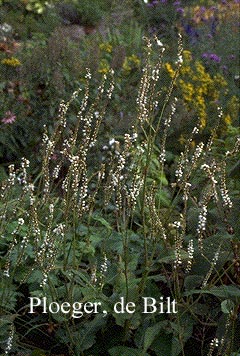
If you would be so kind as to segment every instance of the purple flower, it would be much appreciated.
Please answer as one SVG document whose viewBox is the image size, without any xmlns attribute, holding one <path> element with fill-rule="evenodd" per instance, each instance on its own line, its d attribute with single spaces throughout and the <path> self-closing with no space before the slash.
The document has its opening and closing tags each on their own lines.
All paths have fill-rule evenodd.
<svg viewBox="0 0 240 356">
<path fill-rule="evenodd" d="M 178 0 L 174 2 L 173 5 L 176 6 L 181 4 L 181 1 Z"/>
<path fill-rule="evenodd" d="M 217 63 L 220 63 L 221 62 L 221 58 L 217 55 L 213 53 L 209 55 L 209 58 L 213 61 Z"/>
<path fill-rule="evenodd" d="M 176 9 L 176 13 L 177 12 L 182 15 L 183 13 L 184 15 L 184 8 L 180 7 Z"/>
<path fill-rule="evenodd" d="M 213 36 L 215 35 L 217 31 L 217 27 L 219 22 L 217 17 L 213 16 L 211 18 L 210 32 L 212 35 Z"/>
<path fill-rule="evenodd" d="M 147 3 L 148 8 L 149 7 L 153 7 L 157 5 L 158 5 L 159 1 L 158 3 L 158 0 L 154 0 L 150 3 Z"/>
<path fill-rule="evenodd" d="M 223 72 L 227 72 L 228 68 L 226 65 L 222 65 L 224 66 L 221 66 L 221 68 Z"/>
<path fill-rule="evenodd" d="M 199 37 L 199 34 L 197 30 L 189 23 L 183 23 L 183 26 L 186 33 L 190 38 L 191 43 L 196 43 Z"/>
<path fill-rule="evenodd" d="M 221 62 L 221 58 L 217 55 L 214 53 L 203 53 L 202 56 L 202 58 L 207 59 L 209 59 L 217 63 L 220 63 Z"/>
<path fill-rule="evenodd" d="M 6 124 L 10 124 L 14 123 L 16 119 L 16 115 L 14 115 L 11 111 L 7 111 L 5 114 L 5 117 L 1 119 L 2 123 Z"/>
</svg>

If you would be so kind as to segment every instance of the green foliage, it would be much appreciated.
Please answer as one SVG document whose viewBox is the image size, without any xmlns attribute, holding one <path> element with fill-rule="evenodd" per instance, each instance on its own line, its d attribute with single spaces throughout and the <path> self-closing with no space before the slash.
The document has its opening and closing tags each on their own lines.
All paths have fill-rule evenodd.
<svg viewBox="0 0 240 356">
<path fill-rule="evenodd" d="M 109 11 L 109 7 L 111 7 L 111 1 L 105 0 L 94 0 L 90 2 L 86 0 L 75 0 L 69 1 L 65 0 L 65 1 L 58 5 L 63 8 L 65 4 L 69 4 L 70 5 L 69 10 L 71 6 L 73 6 L 78 15 L 79 19 L 79 22 L 83 25 L 95 26 L 96 25 L 101 21 L 103 21 L 105 16 L 107 15 L 107 11 Z"/>
<path fill-rule="evenodd" d="M 2 0 L 0 10 L 3 20 L 13 28 L 1 26 L 0 91 L 2 105 L 0 109 L 0 171 L 1 191 L 0 214 L 0 336 L 1 353 L 11 348 L 16 353 L 35 356 L 56 354 L 96 356 L 175 356 L 238 355 L 239 345 L 239 233 L 239 129 L 236 125 L 237 102 L 232 97 L 236 94 L 232 77 L 235 67 L 233 62 L 226 79 L 227 95 L 217 105 L 224 108 L 223 118 L 206 100 L 206 121 L 211 120 L 211 126 L 199 127 L 194 111 L 187 112 L 191 122 L 186 131 L 181 123 L 186 119 L 179 93 L 178 75 L 183 57 L 180 40 L 177 59 L 173 52 L 178 44 L 174 32 L 187 24 L 188 17 L 180 17 L 172 3 L 159 2 L 157 9 L 140 2 L 78 1 L 63 3 L 77 10 L 77 24 L 96 26 L 105 19 L 107 23 L 115 21 L 105 32 L 86 36 L 75 42 L 65 35 L 66 25 L 55 28 L 61 14 L 57 4 L 53 8 L 45 2 L 32 0 L 21 3 Z M 53 303 L 101 303 L 100 313 L 84 313 L 78 318 L 64 311 L 43 313 L 43 305 L 36 307 L 35 313 L 29 314 L 29 297 L 46 298 L 47 309 Z M 178 313 L 168 313 L 166 302 L 163 313 L 143 313 L 143 297 L 159 298 L 176 300 Z M 220 67 L 210 62 L 201 64 L 204 74 L 200 87 L 209 77 L 220 74 Z M 134 313 L 117 313 L 114 307 L 121 299 L 136 304 Z M 185 34 L 182 39 L 191 49 L 191 53 L 200 57 L 202 38 L 191 48 L 192 35 Z M 160 40 L 146 41 L 147 46 L 142 46 L 142 36 L 149 31 L 161 33 Z M 162 54 L 164 45 L 168 68 L 174 68 L 176 77 L 167 76 Z M 196 2 L 186 2 L 185 15 L 194 16 Z M 213 42 L 220 43 L 217 37 L 224 32 L 220 22 Z M 191 66 L 191 78 L 197 77 L 197 67 Z M 220 347 L 210 351 L 217 337 Z M 188 64 L 184 62 L 181 68 L 189 72 Z M 70 101 L 67 96 L 78 87 Z M 92 76 L 85 70 L 86 63 L 91 70 Z M 66 100 L 57 110 L 61 98 Z M 21 156 L 32 158 L 30 163 Z M 199 25 L 193 21 L 196 32 Z"/>
</svg>

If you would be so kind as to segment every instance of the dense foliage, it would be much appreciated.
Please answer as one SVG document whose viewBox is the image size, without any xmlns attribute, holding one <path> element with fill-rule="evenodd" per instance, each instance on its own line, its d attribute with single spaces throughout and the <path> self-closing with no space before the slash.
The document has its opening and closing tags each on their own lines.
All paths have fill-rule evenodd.
<svg viewBox="0 0 240 356">
<path fill-rule="evenodd" d="M 17 1 L 1 0 L 0 5 L 0 93 L 1 97 L 0 118 L 0 175 L 1 189 L 0 212 L 0 271 L 1 277 L 0 300 L 0 339 L 1 355 L 156 356 L 239 356 L 240 352 L 240 288 L 240 227 L 239 223 L 240 201 L 240 136 L 238 91 L 239 83 L 237 43 L 238 1 L 157 1 L 92 1 L 63 1 Z M 86 303 L 100 303 L 99 312 L 91 313 L 89 304 L 84 313 L 74 310 L 73 302 Z M 145 297 L 155 298 L 159 309 L 153 313 L 143 313 Z M 130 304 L 129 311 L 120 313 L 113 307 L 121 300 Z M 29 313 L 30 297 L 46 301 Z M 57 304 L 68 303 L 71 307 L 68 313 L 57 311 Z M 173 312 L 173 304 L 168 305 L 168 299 L 176 301 L 177 313 Z M 51 304 L 53 309 L 45 313 Z"/>
</svg>

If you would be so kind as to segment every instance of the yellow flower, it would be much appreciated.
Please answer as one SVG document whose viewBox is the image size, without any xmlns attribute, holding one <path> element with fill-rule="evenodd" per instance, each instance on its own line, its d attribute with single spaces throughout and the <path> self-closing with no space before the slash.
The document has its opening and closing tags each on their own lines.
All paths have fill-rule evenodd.
<svg viewBox="0 0 240 356">
<path fill-rule="evenodd" d="M 129 72 L 131 69 L 130 65 L 128 63 L 127 57 L 124 59 L 123 66 L 124 71 Z"/>
<path fill-rule="evenodd" d="M 108 73 L 110 71 L 110 67 L 108 62 L 104 59 L 102 59 L 99 64 L 99 67 L 98 72 L 104 74 Z"/>
<path fill-rule="evenodd" d="M 6 58 L 2 60 L 1 59 L 1 64 L 8 65 L 6 66 L 16 67 L 21 65 L 21 63 L 17 58 L 13 57 L 9 58 Z"/>
<path fill-rule="evenodd" d="M 106 53 L 111 53 L 112 51 L 112 45 L 108 42 L 103 42 L 105 43 L 101 43 L 99 46 L 99 48 L 103 51 L 108 52 Z"/>
<path fill-rule="evenodd" d="M 214 77 L 214 79 L 215 83 L 221 86 L 225 86 L 223 87 L 227 86 L 227 83 L 223 76 L 221 76 L 218 72 Z"/>
<path fill-rule="evenodd" d="M 192 148 L 195 148 L 196 144 L 194 140 L 192 140 L 190 144 Z"/>
<path fill-rule="evenodd" d="M 206 127 L 206 116 L 205 112 L 200 113 L 202 112 L 198 113 L 200 114 L 200 128 L 203 129 Z"/>
<path fill-rule="evenodd" d="M 181 66 L 180 71 L 181 75 L 191 75 L 192 73 L 191 68 L 188 66 L 182 65 L 182 68 Z"/>
<path fill-rule="evenodd" d="M 190 51 L 188 50 L 183 50 L 183 58 L 186 62 L 190 62 L 192 60 L 192 56 Z"/>
<path fill-rule="evenodd" d="M 134 55 L 129 56 L 128 58 L 129 62 L 133 63 L 134 65 L 139 66 L 140 64 L 140 60 L 137 56 L 133 54 Z"/>
<path fill-rule="evenodd" d="M 172 67 L 170 63 L 166 63 L 165 66 L 165 67 L 171 78 L 173 78 L 175 74 L 175 72 Z"/>
<path fill-rule="evenodd" d="M 123 65 L 123 70 L 127 72 L 129 72 L 133 69 L 137 67 L 139 67 L 140 63 L 140 59 L 135 55 L 133 53 L 133 55 L 126 57 L 125 57 Z"/>
<path fill-rule="evenodd" d="M 186 142 L 186 140 L 182 134 L 181 134 L 178 140 L 181 145 L 184 145 Z"/>
<path fill-rule="evenodd" d="M 238 98 L 234 95 L 229 101 L 227 105 L 227 111 L 229 114 L 232 120 L 237 122 L 239 119 L 240 104 Z"/>
<path fill-rule="evenodd" d="M 227 125 L 231 125 L 232 121 L 231 116 L 228 114 L 227 114 L 224 119 L 224 120 L 226 124 Z"/>
<path fill-rule="evenodd" d="M 185 82 L 181 79 L 180 78 L 179 82 L 182 92 L 184 100 L 187 102 L 191 102 L 192 101 L 194 92 L 194 88 L 192 84 L 191 83 L 187 83 Z"/>
<path fill-rule="evenodd" d="M 182 67 L 180 69 L 180 74 L 177 80 L 177 86 L 179 90 L 185 106 L 188 111 L 194 112 L 199 116 L 201 128 L 204 128 L 207 124 L 207 118 L 209 111 L 209 105 L 214 105 L 219 99 L 222 90 L 226 90 L 227 82 L 219 73 L 212 77 L 207 71 L 203 64 L 199 61 L 193 61 L 191 54 L 191 52 L 186 50 L 187 51 L 183 51 L 183 57 L 184 59 Z M 166 62 L 165 67 L 170 77 L 173 78 L 175 73 L 171 64 Z M 235 120 L 235 114 L 233 116 L 231 106 L 236 113 L 236 103 L 233 105 L 229 105 L 228 110 L 231 120 Z"/>
</svg>

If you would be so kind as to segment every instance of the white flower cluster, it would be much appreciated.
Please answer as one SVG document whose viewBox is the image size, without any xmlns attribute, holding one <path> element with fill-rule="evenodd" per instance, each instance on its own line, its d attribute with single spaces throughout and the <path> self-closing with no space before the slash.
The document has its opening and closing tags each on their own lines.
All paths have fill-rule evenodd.
<svg viewBox="0 0 240 356">
<path fill-rule="evenodd" d="M 175 269 L 180 266 L 182 265 L 182 259 L 180 249 L 180 245 L 177 241 L 175 244 L 175 251 L 174 249 L 175 256 L 174 267 Z"/>
<path fill-rule="evenodd" d="M 210 345 L 215 346 L 213 347 L 218 347 L 219 345 L 219 341 L 217 337 L 216 337 L 211 341 Z"/>
<path fill-rule="evenodd" d="M 59 109 L 58 118 L 59 116 L 61 126 L 65 128 L 66 126 L 66 114 L 68 110 L 69 106 L 68 104 L 67 104 L 62 100 L 59 105 Z"/>
<path fill-rule="evenodd" d="M 219 258 L 220 250 L 221 246 L 219 246 L 217 251 L 215 253 L 211 263 L 211 266 L 202 283 L 201 289 L 202 288 L 206 287 L 207 284 L 209 279 L 210 278 L 215 266 L 216 265 Z"/>
<path fill-rule="evenodd" d="M 173 222 L 172 226 L 177 229 L 180 229 L 181 227 L 181 222 L 180 221 L 177 221 Z"/>
<path fill-rule="evenodd" d="M 223 201 L 223 204 L 225 207 L 232 208 L 233 204 L 227 190 L 226 186 L 222 186 L 220 189 Z"/>
<path fill-rule="evenodd" d="M 41 282 L 40 285 L 41 288 L 47 284 L 47 281 L 48 277 L 47 272 L 44 271 L 43 273 L 43 277 Z"/>
<path fill-rule="evenodd" d="M 166 160 L 166 151 L 164 147 L 163 147 L 159 156 L 159 160 L 161 164 L 165 164 L 164 163 Z"/>
<path fill-rule="evenodd" d="M 223 166 L 223 168 L 221 172 L 221 177 L 220 190 L 223 202 L 223 206 L 228 208 L 231 209 L 233 205 L 233 204 L 229 195 L 229 193 L 226 184 L 225 171 L 226 163 L 224 163 Z"/>
<path fill-rule="evenodd" d="M 6 343 L 5 354 L 6 355 L 8 355 L 12 348 L 14 333 L 14 326 L 12 325 L 10 333 Z"/>
<path fill-rule="evenodd" d="M 216 184 L 218 183 L 216 179 L 215 179 L 213 174 L 210 173 L 212 173 L 211 171 L 211 167 L 207 164 L 203 164 L 201 167 L 202 171 L 203 170 L 209 174 L 209 177 L 215 185 Z M 214 166 L 213 168 L 215 168 Z"/>
<path fill-rule="evenodd" d="M 156 42 L 159 47 L 161 47 L 161 52 L 163 53 L 166 49 L 161 41 L 157 38 L 156 37 Z"/>
<path fill-rule="evenodd" d="M 187 164 L 188 162 L 189 164 L 188 158 L 186 158 L 183 152 L 181 152 L 179 161 L 177 167 L 176 172 L 175 170 L 175 175 L 177 179 L 177 182 L 180 183 L 182 181 L 184 173 L 185 167 Z"/>
<path fill-rule="evenodd" d="M 12 30 L 12 26 L 7 23 L 4 23 L 0 25 L 0 31 L 7 33 L 11 32 Z"/>
<path fill-rule="evenodd" d="M 104 284 L 104 278 L 108 269 L 108 267 L 109 263 L 107 258 L 106 255 L 104 255 L 103 262 L 100 267 L 99 274 L 99 282 L 96 276 L 96 272 L 95 270 L 92 276 L 92 281 L 95 281 L 95 285 L 98 281 L 99 283 L 99 287 L 102 288 Z M 94 275 L 95 272 L 95 277 Z"/>
<path fill-rule="evenodd" d="M 9 266 L 6 266 L 5 270 L 3 272 L 3 276 L 4 276 L 8 278 L 10 277 Z"/>
<path fill-rule="evenodd" d="M 175 255 L 174 268 L 176 268 L 182 265 L 182 260 L 181 251 L 183 244 L 183 235 L 181 231 L 183 227 L 183 225 L 181 221 L 176 221 L 171 224 L 172 226 L 172 227 L 176 229 L 175 236 L 175 249 L 174 251 Z"/>
<path fill-rule="evenodd" d="M 218 169 L 218 168 L 215 162 L 213 161 L 210 166 L 207 164 L 203 164 L 201 167 L 201 168 L 207 175 L 211 182 L 212 186 L 212 194 L 215 199 L 216 203 L 218 200 L 218 196 L 216 188 L 216 186 L 218 182 L 215 177 L 215 174 Z"/>
<path fill-rule="evenodd" d="M 13 186 L 15 182 L 16 176 L 15 168 L 13 164 L 12 164 L 7 168 L 9 168 L 9 172 L 8 183 L 9 186 Z"/>
<path fill-rule="evenodd" d="M 27 168 L 29 168 L 29 164 L 30 164 L 29 160 L 27 160 L 27 159 L 23 157 L 21 161 L 21 166 L 22 170 L 20 180 L 19 180 L 21 184 L 25 186 L 27 183 Z"/>
<path fill-rule="evenodd" d="M 129 204 L 133 210 L 136 205 L 137 199 L 137 196 L 138 198 L 142 185 L 143 187 L 144 180 L 138 173 L 135 177 L 133 182 L 130 187 L 128 192 Z"/>
<path fill-rule="evenodd" d="M 217 337 L 216 337 L 211 341 L 209 351 L 207 356 L 212 356 L 215 348 L 219 347 L 219 341 Z"/>
<path fill-rule="evenodd" d="M 86 201 L 88 190 L 88 181 L 87 176 L 84 171 L 82 178 L 82 184 L 79 191 L 79 197 L 80 195 L 79 202 L 79 213 L 81 209 L 82 213 L 84 211 L 87 209 Z"/>
<path fill-rule="evenodd" d="M 23 218 L 19 218 L 18 221 L 18 225 L 23 225 L 24 223 L 24 219 Z"/>
<path fill-rule="evenodd" d="M 92 273 L 91 276 L 91 283 L 94 285 L 98 284 L 97 283 L 96 266 L 95 268 L 95 265 Z"/>
<path fill-rule="evenodd" d="M 138 107 L 139 112 L 138 115 L 138 119 L 141 124 L 147 121 L 148 121 L 148 112 L 149 114 L 148 105 L 148 95 L 150 88 L 150 80 L 148 72 L 145 67 L 144 74 L 142 77 L 140 85 L 140 88 L 137 99 L 136 100 Z"/>
<path fill-rule="evenodd" d="M 188 245 L 187 252 L 188 250 L 188 258 L 186 270 L 187 274 L 191 269 L 194 255 L 194 248 L 193 241 L 194 240 L 190 239 Z"/>
<path fill-rule="evenodd" d="M 189 192 L 191 187 L 192 187 L 191 183 L 187 182 L 186 182 L 184 186 L 183 197 L 183 202 L 187 203 L 186 202 L 188 201 L 189 197 Z"/>
<path fill-rule="evenodd" d="M 100 272 L 101 274 L 105 274 L 107 272 L 108 266 L 108 261 L 106 255 L 104 255 L 104 260 L 100 267 Z"/>
<path fill-rule="evenodd" d="M 193 136 L 194 134 L 198 134 L 199 132 L 199 128 L 195 126 L 192 131 Z"/>
<path fill-rule="evenodd" d="M 29 236 L 23 236 L 20 247 L 23 249 L 27 244 L 29 240 L 28 237 Z"/>
<path fill-rule="evenodd" d="M 57 225 L 56 228 L 53 229 L 53 232 L 55 235 L 63 237 L 64 235 L 65 224 L 61 223 Z"/>
<path fill-rule="evenodd" d="M 52 175 L 54 179 L 57 179 L 59 176 L 59 174 L 61 167 L 59 164 L 54 167 Z"/>
<path fill-rule="evenodd" d="M 152 72 L 152 80 L 156 82 L 159 80 L 159 69 L 153 69 Z"/>
<path fill-rule="evenodd" d="M 86 72 L 85 78 L 87 79 L 91 79 L 92 76 L 91 75 L 90 69 L 88 68 L 86 68 L 87 74 Z"/>
<path fill-rule="evenodd" d="M 168 118 L 164 123 L 165 126 L 170 127 L 170 124 L 172 120 L 172 118 L 174 115 L 176 111 L 176 105 L 178 100 L 175 96 L 173 103 L 171 105 L 171 112 Z"/>
<path fill-rule="evenodd" d="M 222 119 L 223 115 L 223 111 L 222 107 L 219 106 L 217 107 L 218 111 L 218 115 L 219 119 Z"/>
<path fill-rule="evenodd" d="M 112 78 L 110 84 L 109 88 L 107 90 L 107 95 L 108 99 L 111 99 L 115 84 L 114 86 L 114 82 L 113 78 L 114 74 L 114 70 L 112 69 L 111 68 L 110 73 Z"/>
<path fill-rule="evenodd" d="M 202 154 L 204 146 L 204 143 L 202 142 L 200 142 L 196 147 L 191 160 L 192 165 L 194 166 Z"/>
<path fill-rule="evenodd" d="M 183 49 L 182 36 L 179 32 L 178 34 L 178 58 L 176 64 L 181 65 L 183 63 L 183 59 L 182 55 Z"/>
<path fill-rule="evenodd" d="M 200 236 L 206 229 L 207 215 L 207 205 L 204 204 L 201 209 L 198 220 L 198 224 L 197 231 Z"/>
<path fill-rule="evenodd" d="M 183 176 L 183 171 L 182 166 L 179 165 L 178 169 L 175 171 L 175 175 L 177 179 L 178 182 L 180 182 Z"/>
</svg>

